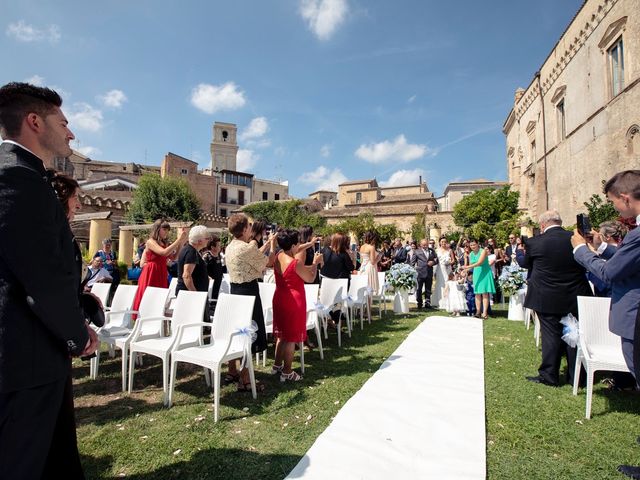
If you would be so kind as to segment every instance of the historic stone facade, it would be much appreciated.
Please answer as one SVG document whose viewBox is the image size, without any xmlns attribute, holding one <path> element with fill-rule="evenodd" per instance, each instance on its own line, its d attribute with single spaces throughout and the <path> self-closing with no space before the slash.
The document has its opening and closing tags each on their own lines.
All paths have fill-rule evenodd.
<svg viewBox="0 0 640 480">
<path fill-rule="evenodd" d="M 442 196 L 437 198 L 438 204 L 438 210 L 442 212 L 452 212 L 456 204 L 466 196 L 470 195 L 476 191 L 488 188 L 501 188 L 508 184 L 508 182 L 496 182 L 483 179 L 476 179 L 474 180 L 450 182 L 445 188 Z"/>
<path fill-rule="evenodd" d="M 520 206 L 534 219 L 547 208 L 556 208 L 570 225 L 576 213 L 586 210 L 582 204 L 593 194 L 602 192 L 602 182 L 618 171 L 638 167 L 640 162 L 640 11 L 638 0 L 586 0 L 526 89 L 516 90 L 514 105 L 503 126 L 505 136 L 509 179 L 513 189 L 520 193 Z"/>
<path fill-rule="evenodd" d="M 172 153 L 168 153 L 163 160 L 161 167 L 161 177 L 171 176 L 183 178 L 188 182 L 192 190 L 200 202 L 202 211 L 205 212 L 213 212 L 215 205 L 216 180 L 214 176 L 202 174 L 198 170 L 198 164 L 193 161 Z"/>
</svg>

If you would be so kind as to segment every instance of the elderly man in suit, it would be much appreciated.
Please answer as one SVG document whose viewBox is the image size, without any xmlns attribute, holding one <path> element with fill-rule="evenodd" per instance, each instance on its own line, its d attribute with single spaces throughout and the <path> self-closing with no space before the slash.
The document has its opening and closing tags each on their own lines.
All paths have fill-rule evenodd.
<svg viewBox="0 0 640 480">
<path fill-rule="evenodd" d="M 431 301 L 431 294 L 433 279 L 433 266 L 438 263 L 438 258 L 434 249 L 429 247 L 427 239 L 420 240 L 420 247 L 415 249 L 414 253 L 411 257 L 410 264 L 415 267 L 418 275 L 417 279 L 416 296 L 418 309 L 423 308 L 422 292 L 424 288 L 424 307 L 428 309 L 432 308 L 430 303 Z"/>
<path fill-rule="evenodd" d="M 602 243 L 599 235 L 594 231 L 593 246 L 601 255 L 600 257 L 586 247 L 586 240 L 575 231 L 571 240 L 574 247 L 574 256 L 577 262 L 602 281 L 611 286 L 611 307 L 609 321 L 609 330 L 620 336 L 623 355 L 631 373 L 635 376 L 637 382 L 640 378 L 640 324 L 639 320 L 640 296 L 640 228 L 636 227 L 626 235 L 617 248 Z M 621 216 L 627 218 L 635 217 L 636 225 L 640 225 L 640 170 L 627 170 L 616 174 L 605 183 L 604 192 Z M 622 465 L 619 470 L 632 478 L 640 479 L 640 467 Z"/>
<path fill-rule="evenodd" d="M 528 289 L 525 299 L 524 306 L 535 311 L 540 321 L 542 341 L 542 361 L 538 371 L 538 376 L 526 377 L 530 381 L 551 386 L 559 386 L 559 371 L 562 355 L 566 352 L 568 368 L 567 381 L 572 384 L 576 357 L 576 349 L 571 347 L 561 339 L 563 326 L 560 322 L 561 318 L 569 313 L 577 317 L 577 296 L 581 295 L 588 296 L 592 295 L 586 276 L 585 269 L 573 259 L 571 241 L 572 234 L 562 228 L 562 221 L 557 211 L 551 210 L 541 214 L 539 221 L 542 234 L 527 240 L 524 267 L 528 269 Z"/>
<path fill-rule="evenodd" d="M 11 83 L 0 88 L 0 134 L 4 140 L 0 146 L 0 466 L 0 477 L 15 479 L 64 478 L 84 478 L 77 448 L 74 415 L 70 355 L 92 355 L 98 344 L 96 334 L 85 323 L 79 300 L 80 272 L 76 265 L 72 234 L 61 204 L 54 193 L 45 167 L 53 167 L 54 159 L 66 157 L 72 153 L 69 143 L 74 137 L 60 108 L 62 101 L 55 91 L 22 83 Z M 33 255 L 41 250 L 43 239 L 47 242 L 47 255 Z"/>
</svg>

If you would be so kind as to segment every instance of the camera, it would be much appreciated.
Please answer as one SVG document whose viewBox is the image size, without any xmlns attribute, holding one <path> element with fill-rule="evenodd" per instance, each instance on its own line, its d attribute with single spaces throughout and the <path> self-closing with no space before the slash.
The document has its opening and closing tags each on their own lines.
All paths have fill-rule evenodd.
<svg viewBox="0 0 640 480">
<path fill-rule="evenodd" d="M 585 214 L 578 214 L 576 217 L 576 223 L 578 232 L 581 236 L 586 237 L 590 236 L 592 228 L 590 221 L 589 216 Z"/>
</svg>

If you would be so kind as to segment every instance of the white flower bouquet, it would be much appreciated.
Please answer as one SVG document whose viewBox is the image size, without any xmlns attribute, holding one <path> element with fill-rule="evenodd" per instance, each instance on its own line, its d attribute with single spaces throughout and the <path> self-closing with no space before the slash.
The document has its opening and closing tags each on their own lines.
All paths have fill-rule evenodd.
<svg viewBox="0 0 640 480">
<path fill-rule="evenodd" d="M 417 282 L 417 273 L 416 269 L 405 263 L 393 264 L 389 271 L 386 272 L 385 279 L 387 285 L 391 287 L 396 291 L 404 289 L 409 291 L 415 289 Z"/>
<path fill-rule="evenodd" d="M 498 278 L 498 283 L 505 296 L 512 296 L 526 284 L 526 270 L 522 269 L 519 265 L 513 265 L 504 267 L 501 274 Z"/>
</svg>

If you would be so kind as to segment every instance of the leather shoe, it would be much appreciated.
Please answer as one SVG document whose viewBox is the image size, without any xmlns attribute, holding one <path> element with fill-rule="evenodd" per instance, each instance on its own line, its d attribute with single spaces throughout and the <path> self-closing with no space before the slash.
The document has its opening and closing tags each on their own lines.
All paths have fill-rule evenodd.
<svg viewBox="0 0 640 480">
<path fill-rule="evenodd" d="M 631 478 L 636 480 L 640 480 L 640 466 L 620 465 L 617 469 L 619 472 Z"/>
<path fill-rule="evenodd" d="M 526 379 L 527 380 L 531 382 L 536 383 L 542 384 L 547 386 L 558 387 L 559 385 L 548 381 L 545 379 L 539 376 L 527 376 Z"/>
</svg>

